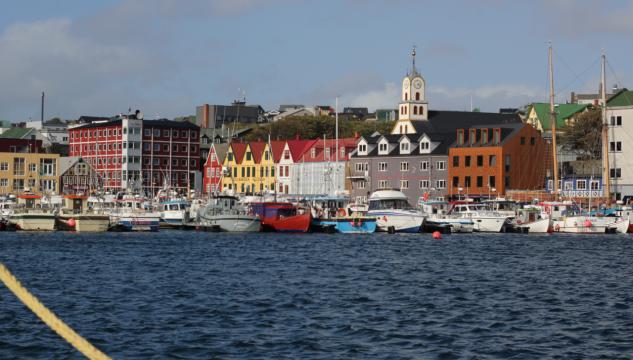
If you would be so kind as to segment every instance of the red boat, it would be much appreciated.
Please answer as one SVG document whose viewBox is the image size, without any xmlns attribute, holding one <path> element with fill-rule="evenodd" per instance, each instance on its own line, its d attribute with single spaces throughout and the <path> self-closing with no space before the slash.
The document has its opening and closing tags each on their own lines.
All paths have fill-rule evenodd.
<svg viewBox="0 0 633 360">
<path fill-rule="evenodd" d="M 262 202 L 250 204 L 252 211 L 260 217 L 263 231 L 288 232 L 308 232 L 312 218 L 309 209 L 301 208 L 291 203 L 279 202 Z"/>
</svg>

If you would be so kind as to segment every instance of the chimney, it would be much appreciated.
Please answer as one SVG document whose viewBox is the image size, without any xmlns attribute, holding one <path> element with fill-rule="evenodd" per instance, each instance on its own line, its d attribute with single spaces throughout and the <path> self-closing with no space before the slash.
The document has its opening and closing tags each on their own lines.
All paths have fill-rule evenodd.
<svg viewBox="0 0 633 360">
<path fill-rule="evenodd" d="M 300 136 L 298 132 L 297 131 L 295 138 L 296 140 L 300 140 Z"/>
<path fill-rule="evenodd" d="M 358 139 L 360 136 L 359 132 L 356 131 L 354 134 L 354 139 Z"/>
</svg>

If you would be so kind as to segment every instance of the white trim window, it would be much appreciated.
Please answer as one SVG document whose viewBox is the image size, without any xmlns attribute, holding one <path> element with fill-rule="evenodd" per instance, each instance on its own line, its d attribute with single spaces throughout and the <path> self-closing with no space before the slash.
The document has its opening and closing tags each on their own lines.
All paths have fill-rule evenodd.
<svg viewBox="0 0 633 360">
<path fill-rule="evenodd" d="M 586 180 L 582 180 L 578 179 L 580 180 L 576 180 L 576 189 L 579 190 L 586 190 L 587 188 L 587 182 Z"/>
<path fill-rule="evenodd" d="M 407 180 L 401 180 L 400 183 L 400 188 L 401 190 L 405 190 L 409 188 L 409 181 Z"/>
<path fill-rule="evenodd" d="M 439 170 L 445 170 L 446 168 L 446 161 L 437 161 L 436 164 L 436 169 Z"/>
<path fill-rule="evenodd" d="M 420 148 L 420 153 L 430 153 L 430 143 L 428 140 L 424 139 L 425 140 L 420 141 L 419 150 Z"/>
<path fill-rule="evenodd" d="M 410 143 L 406 140 L 404 140 L 400 142 L 400 153 L 405 154 L 409 154 L 410 150 Z"/>
<path fill-rule="evenodd" d="M 387 171 L 387 162 L 380 162 L 378 165 L 379 172 L 380 171 Z"/>
<path fill-rule="evenodd" d="M 445 189 L 446 187 L 446 180 L 436 180 L 436 188 L 439 189 Z"/>
<path fill-rule="evenodd" d="M 367 144 L 365 143 L 359 143 L 358 146 L 358 154 L 361 155 L 366 155 L 367 151 Z"/>
<path fill-rule="evenodd" d="M 381 189 L 385 189 L 389 188 L 389 181 L 387 180 L 380 180 L 378 184 L 378 188 Z"/>
<path fill-rule="evenodd" d="M 429 169 L 430 162 L 428 161 L 424 161 L 420 162 L 420 170 L 424 171 L 428 171 Z"/>
<path fill-rule="evenodd" d="M 378 146 L 379 147 L 378 152 L 379 154 L 383 155 L 388 153 L 388 143 L 385 141 L 381 141 Z"/>
<path fill-rule="evenodd" d="M 400 171 L 409 171 L 409 163 L 405 161 L 400 163 Z"/>
<path fill-rule="evenodd" d="M 419 188 L 422 189 L 428 189 L 429 187 L 429 180 L 420 180 L 419 183 Z"/>
<path fill-rule="evenodd" d="M 359 181 L 358 183 L 358 187 L 356 188 L 360 189 L 364 189 L 366 188 L 366 184 L 367 182 L 363 180 L 364 181 Z"/>
</svg>

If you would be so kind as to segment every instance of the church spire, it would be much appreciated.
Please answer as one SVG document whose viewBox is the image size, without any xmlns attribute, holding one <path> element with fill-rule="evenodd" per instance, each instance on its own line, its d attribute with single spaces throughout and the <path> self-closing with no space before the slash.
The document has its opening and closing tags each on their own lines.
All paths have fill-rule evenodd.
<svg viewBox="0 0 633 360">
<path fill-rule="evenodd" d="M 411 75 L 417 74 L 417 70 L 415 64 L 416 51 L 416 47 L 414 44 L 412 51 L 412 73 Z"/>
</svg>

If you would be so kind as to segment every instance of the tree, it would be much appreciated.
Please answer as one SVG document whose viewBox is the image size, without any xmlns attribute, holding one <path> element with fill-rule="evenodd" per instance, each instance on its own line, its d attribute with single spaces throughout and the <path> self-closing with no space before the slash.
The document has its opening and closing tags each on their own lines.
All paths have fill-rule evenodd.
<svg viewBox="0 0 633 360">
<path fill-rule="evenodd" d="M 312 139 L 321 138 L 325 136 L 330 139 L 335 137 L 335 118 L 327 116 L 299 116 L 285 118 L 273 123 L 265 124 L 255 128 L 246 137 L 246 141 L 263 140 L 267 140 L 269 133 L 272 140 L 280 139 L 285 140 L 292 139 L 298 136 L 303 139 Z M 362 136 L 369 135 L 377 131 L 383 133 L 389 133 L 395 122 L 385 122 L 354 120 L 345 120 L 339 119 L 339 138 L 346 138 L 353 137 L 357 133 Z"/>
<path fill-rule="evenodd" d="M 562 149 L 572 151 L 579 151 L 583 160 L 587 160 L 600 158 L 602 142 L 601 139 L 602 124 L 601 109 L 592 109 L 581 114 L 577 117 L 575 122 L 569 125 L 564 128 L 564 134 L 560 136 Z"/>
</svg>

